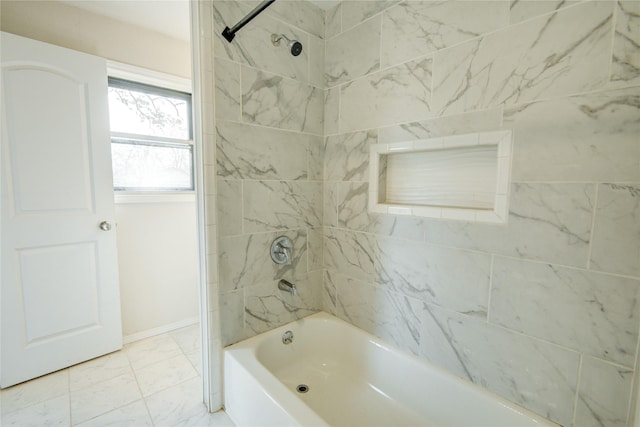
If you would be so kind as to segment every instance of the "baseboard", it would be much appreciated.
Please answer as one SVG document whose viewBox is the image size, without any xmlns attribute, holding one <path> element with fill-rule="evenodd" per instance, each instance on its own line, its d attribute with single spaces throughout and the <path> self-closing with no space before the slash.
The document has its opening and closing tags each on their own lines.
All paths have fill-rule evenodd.
<svg viewBox="0 0 640 427">
<path fill-rule="evenodd" d="M 192 317 L 170 324 L 155 328 L 150 329 L 132 334 L 123 336 L 123 344 L 128 344 L 140 340 L 163 334 L 178 329 L 195 324 L 199 323 L 199 317 Z"/>
</svg>

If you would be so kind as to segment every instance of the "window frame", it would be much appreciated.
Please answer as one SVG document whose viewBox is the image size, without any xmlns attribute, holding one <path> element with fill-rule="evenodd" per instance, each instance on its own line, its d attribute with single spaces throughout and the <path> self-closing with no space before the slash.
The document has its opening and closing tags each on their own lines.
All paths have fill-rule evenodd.
<svg viewBox="0 0 640 427">
<path fill-rule="evenodd" d="M 113 87 L 138 91 L 163 96 L 186 100 L 187 104 L 188 139 L 171 138 L 155 136 L 110 131 L 111 144 L 115 143 L 137 145 L 165 147 L 188 147 L 190 158 L 190 188 L 181 188 L 161 187 L 157 188 L 145 187 L 117 187 L 113 183 L 113 188 L 116 195 L 139 195 L 186 194 L 194 194 L 196 189 L 195 176 L 196 175 L 193 112 L 193 92 L 190 80 L 154 71 L 119 63 L 108 61 L 108 88 Z"/>
</svg>

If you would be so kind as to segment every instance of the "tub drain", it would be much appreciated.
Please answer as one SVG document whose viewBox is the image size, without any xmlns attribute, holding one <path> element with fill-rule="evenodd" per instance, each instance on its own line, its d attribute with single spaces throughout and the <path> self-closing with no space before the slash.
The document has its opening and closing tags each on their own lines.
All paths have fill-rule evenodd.
<svg viewBox="0 0 640 427">
<path fill-rule="evenodd" d="M 306 393 L 309 391 L 309 387 L 305 384 L 301 384 L 297 386 L 297 392 L 302 393 Z"/>
</svg>

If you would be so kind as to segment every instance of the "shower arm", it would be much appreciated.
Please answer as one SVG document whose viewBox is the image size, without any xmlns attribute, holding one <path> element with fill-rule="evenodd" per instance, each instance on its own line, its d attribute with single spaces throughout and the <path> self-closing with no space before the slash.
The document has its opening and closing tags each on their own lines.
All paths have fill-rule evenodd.
<svg viewBox="0 0 640 427">
<path fill-rule="evenodd" d="M 265 9 L 277 0 L 266 0 L 261 3 L 235 25 L 231 28 L 227 27 L 223 30 L 222 35 L 228 42 L 232 42 L 235 36 L 235 33 L 241 29 Z"/>
</svg>

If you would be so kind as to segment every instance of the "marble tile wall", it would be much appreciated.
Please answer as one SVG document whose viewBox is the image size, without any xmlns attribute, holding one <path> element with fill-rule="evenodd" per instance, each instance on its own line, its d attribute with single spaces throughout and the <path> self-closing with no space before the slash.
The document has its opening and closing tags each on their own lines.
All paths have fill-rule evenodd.
<svg viewBox="0 0 640 427">
<path fill-rule="evenodd" d="M 343 1 L 325 14 L 325 45 L 323 236 L 324 278 L 321 298 L 323 309 L 565 426 L 625 426 L 631 424 L 633 384 L 638 382 L 636 369 L 640 319 L 640 13 L 637 1 L 498 0 L 452 1 Z M 497 225 L 367 213 L 369 145 L 510 128 L 514 134 L 509 223 Z"/>
<path fill-rule="evenodd" d="M 215 197 L 216 252 L 221 343 L 227 345 L 321 310 L 323 286 L 323 235 L 323 177 L 325 78 L 324 12 L 312 3 L 301 1 L 278 1 L 237 33 L 231 44 L 220 35 L 225 26 L 232 26 L 256 5 L 250 2 L 211 1 L 213 24 L 207 29 L 212 39 L 215 114 L 212 118 L 213 140 L 209 146 L 213 163 L 207 182 Z M 290 237 L 294 245 L 292 265 L 277 266 L 270 258 L 270 243 L 281 234 Z M 294 58 L 286 46 L 272 46 L 271 33 L 281 33 L 303 43 L 303 52 Z M 296 298 L 277 289 L 277 283 L 282 277 L 296 284 L 299 294 Z"/>
</svg>

